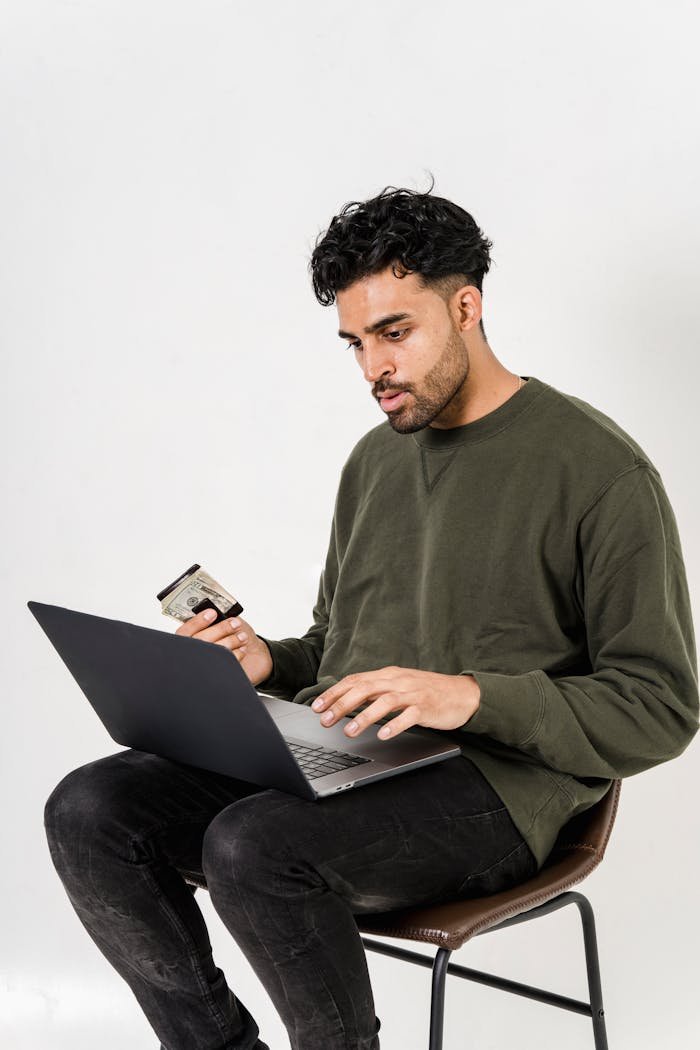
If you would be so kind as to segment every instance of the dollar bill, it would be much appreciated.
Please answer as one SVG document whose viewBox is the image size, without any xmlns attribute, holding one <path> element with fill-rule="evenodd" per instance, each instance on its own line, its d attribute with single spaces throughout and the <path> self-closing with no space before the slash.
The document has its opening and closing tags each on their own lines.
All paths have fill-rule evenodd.
<svg viewBox="0 0 700 1050">
<path fill-rule="evenodd" d="M 220 614 L 219 618 L 228 615 L 238 615 L 243 609 L 242 605 L 221 585 L 200 567 L 182 580 L 161 599 L 162 614 L 184 622 L 195 616 L 194 608 L 207 600 L 213 604 Z"/>
</svg>

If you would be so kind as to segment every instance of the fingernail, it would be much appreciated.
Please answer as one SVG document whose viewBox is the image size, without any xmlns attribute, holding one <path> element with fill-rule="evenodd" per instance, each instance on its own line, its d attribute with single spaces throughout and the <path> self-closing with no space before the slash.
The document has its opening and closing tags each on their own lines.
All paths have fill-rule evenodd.
<svg viewBox="0 0 700 1050">
<path fill-rule="evenodd" d="M 229 622 L 231 627 L 234 628 L 238 627 L 241 625 L 241 621 L 238 619 L 233 618 Z"/>
<path fill-rule="evenodd" d="M 213 610 L 209 609 L 203 613 L 204 620 L 209 621 L 215 619 L 217 613 Z"/>
<path fill-rule="evenodd" d="M 321 722 L 326 725 L 331 723 L 333 719 L 333 714 L 330 710 L 321 716 Z"/>
<path fill-rule="evenodd" d="M 357 723 L 353 721 L 347 726 L 347 729 L 348 733 L 353 734 L 357 731 L 359 727 Z"/>
<path fill-rule="evenodd" d="M 317 711 L 322 709 L 324 705 L 324 701 L 320 698 L 316 698 L 312 704 L 312 708 Z"/>
</svg>

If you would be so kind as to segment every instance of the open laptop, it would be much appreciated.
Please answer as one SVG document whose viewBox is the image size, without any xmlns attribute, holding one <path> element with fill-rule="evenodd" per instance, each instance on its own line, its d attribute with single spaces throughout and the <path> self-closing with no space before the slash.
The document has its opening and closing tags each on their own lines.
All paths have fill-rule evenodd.
<svg viewBox="0 0 700 1050">
<path fill-rule="evenodd" d="M 349 715 L 327 728 L 320 724 L 319 715 L 306 705 L 281 700 L 256 691 L 233 653 L 218 644 L 29 600 L 29 608 L 116 743 L 313 800 L 461 754 L 455 742 L 440 739 L 440 735 L 414 727 L 385 742 L 376 738 L 377 725 L 367 727 L 356 741 L 342 732 Z"/>
</svg>

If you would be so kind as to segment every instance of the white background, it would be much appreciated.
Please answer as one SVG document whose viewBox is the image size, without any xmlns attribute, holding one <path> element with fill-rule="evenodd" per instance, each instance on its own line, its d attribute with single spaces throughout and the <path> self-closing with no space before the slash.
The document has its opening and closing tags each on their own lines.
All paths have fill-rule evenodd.
<svg viewBox="0 0 700 1050">
<path fill-rule="evenodd" d="M 3 355 L 3 634 L 1 1035 L 6 1050 L 155 1048 L 158 1043 L 133 997 L 82 929 L 51 865 L 42 825 L 44 800 L 66 771 L 117 750 L 25 607 L 29 598 L 167 629 L 153 595 L 189 563 L 198 560 L 241 598 L 252 626 L 271 638 L 300 634 L 309 627 L 340 468 L 359 436 L 384 419 L 344 342 L 337 338 L 337 310 L 317 305 L 305 266 L 315 238 L 345 202 L 370 197 L 389 184 L 424 190 L 435 174 L 435 192 L 464 206 L 494 241 L 494 265 L 484 284 L 486 335 L 503 365 L 588 400 L 616 419 L 642 446 L 660 471 L 677 517 L 697 623 L 700 561 L 698 483 L 698 129 L 695 4 L 512 2 L 305 2 L 297 5 L 149 0 L 17 0 L 0 4 L 0 333 Z M 616 1050 L 698 1045 L 698 749 L 694 744 L 680 759 L 626 781 L 608 858 L 583 887 L 596 908 L 610 1044 Z M 448 982 L 445 1047 L 592 1047 L 588 1021 L 451 978 Z M 576 913 L 568 911 L 475 941 L 452 959 L 584 997 L 585 979 Z M 383 1050 L 422 1050 L 427 1044 L 429 971 L 370 955 Z M 199 895 L 219 963 L 275 1050 L 289 1043 L 269 999 L 203 893 Z"/>
</svg>

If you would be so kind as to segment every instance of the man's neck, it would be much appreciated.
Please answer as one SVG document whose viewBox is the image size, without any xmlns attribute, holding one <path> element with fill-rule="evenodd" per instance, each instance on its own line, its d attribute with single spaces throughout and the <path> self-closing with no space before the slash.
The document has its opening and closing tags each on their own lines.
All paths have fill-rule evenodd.
<svg viewBox="0 0 700 1050">
<path fill-rule="evenodd" d="M 473 367 L 463 389 L 464 396 L 461 405 L 453 405 L 455 411 L 447 421 L 443 415 L 439 422 L 434 421 L 429 425 L 438 429 L 446 429 L 470 423 L 494 411 L 517 393 L 524 383 L 519 376 L 501 367 L 497 371 L 488 373 L 482 376 L 474 373 Z"/>
</svg>

